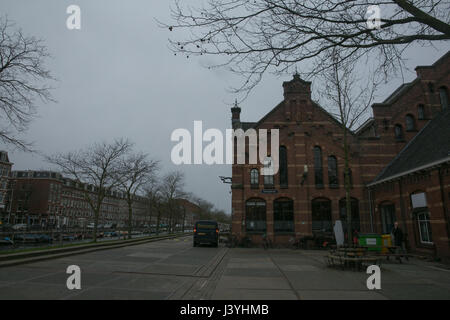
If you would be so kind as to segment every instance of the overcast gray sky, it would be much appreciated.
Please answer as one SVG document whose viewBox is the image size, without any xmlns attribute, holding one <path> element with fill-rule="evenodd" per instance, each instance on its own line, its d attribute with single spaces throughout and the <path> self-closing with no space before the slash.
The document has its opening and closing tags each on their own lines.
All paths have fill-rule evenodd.
<svg viewBox="0 0 450 320">
<path fill-rule="evenodd" d="M 227 90 L 231 86 L 238 86 L 241 79 L 224 70 L 212 70 L 202 67 L 208 60 L 175 56 L 167 48 L 168 38 L 174 35 L 168 30 L 159 28 L 154 20 L 170 21 L 170 0 L 33 0 L 0 0 L 0 15 L 7 15 L 28 35 L 32 35 L 43 38 L 53 58 L 48 61 L 49 68 L 58 80 L 53 94 L 58 103 L 38 104 L 38 118 L 34 120 L 26 136 L 30 140 L 35 142 L 35 148 L 45 154 L 68 151 L 81 148 L 94 142 L 125 136 L 136 143 L 136 149 L 146 152 L 153 158 L 161 160 L 164 172 L 177 169 L 186 173 L 186 189 L 229 213 L 231 209 L 230 187 L 220 182 L 218 175 L 231 176 L 231 167 L 226 165 L 188 165 L 176 166 L 171 163 L 170 152 L 175 143 L 169 140 L 173 129 L 185 128 L 193 132 L 193 120 L 202 120 L 204 129 L 215 128 L 225 131 L 230 125 L 230 106 L 236 98 Z M 283 78 L 267 75 L 262 82 L 241 105 L 242 109 L 241 120 L 255 122 L 282 100 L 282 82 L 291 79 L 292 75 L 286 74 Z M 407 51 L 408 65 L 413 70 L 416 65 L 429 65 L 450 49 L 449 43 L 440 45 L 435 49 L 415 46 Z M 29 169 L 50 169 L 49 165 L 38 155 L 13 151 L 7 146 L 0 147 L 9 151 L 14 170 Z M 81 30 L 67 30 L 66 25 L 66 9 L 71 3 L 81 7 Z M 388 96 L 403 80 L 397 79 L 379 90 L 379 102 Z M 407 73 L 404 80 L 409 81 L 415 77 L 415 73 Z"/>
</svg>

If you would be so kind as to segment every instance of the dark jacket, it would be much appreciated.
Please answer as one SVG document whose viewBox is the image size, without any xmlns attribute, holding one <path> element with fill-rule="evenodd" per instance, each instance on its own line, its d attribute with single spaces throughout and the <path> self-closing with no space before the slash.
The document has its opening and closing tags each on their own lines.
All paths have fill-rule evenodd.
<svg viewBox="0 0 450 320">
<path fill-rule="evenodd" d="M 392 231 L 393 237 L 394 235 L 394 245 L 396 246 L 400 246 L 402 245 L 403 237 L 403 233 L 399 227 L 395 228 L 395 226 Z"/>
</svg>

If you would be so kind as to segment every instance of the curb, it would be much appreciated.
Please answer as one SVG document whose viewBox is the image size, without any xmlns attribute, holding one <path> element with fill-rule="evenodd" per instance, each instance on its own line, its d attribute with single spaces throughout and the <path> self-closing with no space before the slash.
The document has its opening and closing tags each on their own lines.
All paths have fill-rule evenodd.
<svg viewBox="0 0 450 320">
<path fill-rule="evenodd" d="M 0 254 L 0 268 L 46 260 L 55 259 L 80 254 L 123 247 L 142 244 L 145 243 L 190 236 L 192 234 L 177 234 L 175 235 L 171 235 L 141 239 L 124 240 L 123 242 L 111 244 L 112 243 L 95 243 L 91 245 L 75 246 L 67 248 L 59 248 L 26 253 L 14 253 L 1 256 Z"/>
</svg>

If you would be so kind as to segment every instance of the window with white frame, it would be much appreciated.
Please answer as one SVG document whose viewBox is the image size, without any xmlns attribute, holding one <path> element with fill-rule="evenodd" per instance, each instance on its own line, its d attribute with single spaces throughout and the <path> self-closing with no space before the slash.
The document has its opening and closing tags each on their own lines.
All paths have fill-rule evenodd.
<svg viewBox="0 0 450 320">
<path fill-rule="evenodd" d="M 431 226 L 430 221 L 430 216 L 428 211 L 424 211 L 417 214 L 417 218 L 420 237 L 421 242 L 424 243 L 433 243 L 432 238 Z"/>
</svg>

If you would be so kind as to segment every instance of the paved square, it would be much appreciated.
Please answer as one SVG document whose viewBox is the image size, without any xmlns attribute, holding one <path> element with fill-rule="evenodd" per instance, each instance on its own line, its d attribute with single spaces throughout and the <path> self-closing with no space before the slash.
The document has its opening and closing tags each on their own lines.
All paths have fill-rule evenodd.
<svg viewBox="0 0 450 320">
<path fill-rule="evenodd" d="M 372 300 L 395 299 L 450 299 L 450 268 L 444 265 L 413 259 L 402 264 L 395 262 L 381 264 L 381 290 L 368 290 L 366 284 L 369 275 L 364 272 L 345 271 L 328 268 L 324 260 L 325 251 L 309 251 L 285 249 L 239 248 L 230 248 L 193 247 L 191 238 L 187 237 L 181 240 L 165 240 L 132 246 L 100 251 L 16 266 L 0 268 L 0 299 L 186 299 L 262 300 L 267 299 L 288 300 L 329 299 Z M 81 290 L 69 290 L 66 286 L 66 267 L 74 264 L 81 267 Z"/>
</svg>

